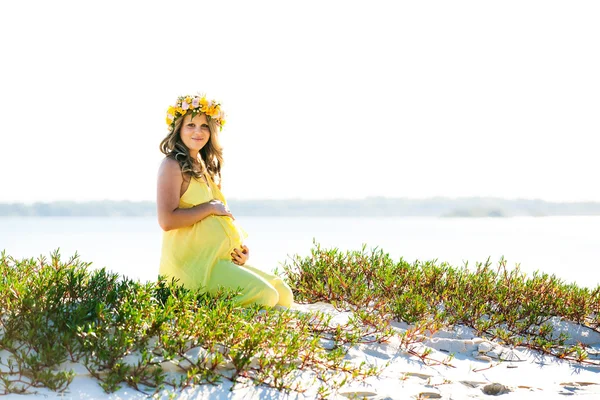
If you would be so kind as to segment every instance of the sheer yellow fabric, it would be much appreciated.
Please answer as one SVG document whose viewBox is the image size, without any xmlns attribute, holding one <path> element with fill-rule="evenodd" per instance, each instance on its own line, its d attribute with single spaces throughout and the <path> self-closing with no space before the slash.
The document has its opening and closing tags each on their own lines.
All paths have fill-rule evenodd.
<svg viewBox="0 0 600 400">
<path fill-rule="evenodd" d="M 213 293 L 220 287 L 232 289 L 242 288 L 242 292 L 237 299 L 240 304 L 244 306 L 254 303 L 271 307 L 277 305 L 288 307 L 293 303 L 293 296 L 289 287 L 278 277 L 248 265 L 240 266 L 233 263 L 230 256 L 234 248 L 240 248 L 248 234 L 231 217 L 211 215 L 190 226 L 163 232 L 163 239 L 159 274 L 178 279 L 181 284 L 191 289 L 203 288 Z M 192 178 L 189 187 L 180 199 L 179 208 L 187 208 L 216 199 L 226 204 L 226 200 L 216 184 L 208 177 L 208 185 L 202 180 Z"/>
</svg>

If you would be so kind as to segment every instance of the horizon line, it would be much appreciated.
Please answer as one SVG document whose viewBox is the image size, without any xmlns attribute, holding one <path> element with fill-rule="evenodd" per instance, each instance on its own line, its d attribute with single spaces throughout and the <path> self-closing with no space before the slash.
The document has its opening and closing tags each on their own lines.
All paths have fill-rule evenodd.
<svg viewBox="0 0 600 400">
<path fill-rule="evenodd" d="M 549 200 L 541 198 L 513 197 L 483 196 L 472 195 L 470 196 L 452 196 L 436 195 L 427 197 L 399 197 L 377 196 L 368 196 L 360 198 L 345 198 L 339 197 L 331 198 L 305 198 L 299 197 L 277 198 L 240 198 L 232 197 L 228 199 L 228 202 L 234 201 L 243 201 L 247 202 L 254 201 L 298 201 L 311 202 L 334 201 L 357 201 L 380 200 L 401 200 L 418 201 L 441 200 L 468 200 L 479 199 L 492 200 L 515 201 L 524 201 L 554 203 L 569 203 L 573 204 L 582 203 L 591 203 L 595 204 L 600 203 L 600 200 Z M 99 199 L 78 200 L 70 199 L 52 200 L 18 201 L 0 201 L 0 205 L 16 204 L 25 205 L 61 203 L 86 203 L 109 202 L 150 203 L 156 203 L 156 200 L 106 199 Z"/>
</svg>

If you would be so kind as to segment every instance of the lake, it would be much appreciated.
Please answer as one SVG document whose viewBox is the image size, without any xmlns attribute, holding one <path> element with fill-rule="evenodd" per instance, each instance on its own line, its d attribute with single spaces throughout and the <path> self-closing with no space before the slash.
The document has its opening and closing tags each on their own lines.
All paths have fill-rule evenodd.
<svg viewBox="0 0 600 400">
<path fill-rule="evenodd" d="M 360 250 L 365 243 L 368 249 L 378 246 L 397 260 L 401 257 L 408 261 L 435 259 L 459 266 L 466 262 L 474 266 L 477 261 L 483 262 L 489 257 L 495 267 L 503 255 L 509 267 L 519 263 L 524 272 L 539 270 L 557 275 L 566 281 L 589 287 L 600 285 L 600 216 L 577 216 L 573 217 L 456 218 L 414 217 L 349 218 L 345 217 L 238 217 L 237 220 L 250 235 L 246 242 L 251 252 L 250 264 L 266 270 L 273 270 L 293 254 L 308 255 L 313 245 L 313 238 L 325 248 L 336 247 L 341 249 Z M 83 261 L 93 262 L 92 267 L 104 267 L 127 276 L 143 280 L 155 279 L 158 271 L 162 234 L 155 217 L 104 218 L 100 217 L 0 217 L 0 249 L 17 258 L 47 256 L 55 249 L 60 248 L 61 259 L 66 260 L 77 251 Z"/>
</svg>

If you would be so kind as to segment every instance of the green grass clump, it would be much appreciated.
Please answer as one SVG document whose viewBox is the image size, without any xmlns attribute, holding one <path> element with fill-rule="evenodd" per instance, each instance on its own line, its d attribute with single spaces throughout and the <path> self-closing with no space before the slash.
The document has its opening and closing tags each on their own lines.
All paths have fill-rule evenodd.
<svg viewBox="0 0 600 400">
<path fill-rule="evenodd" d="M 81 262 L 76 255 L 63 263 L 57 249 L 49 262 L 44 258 L 16 260 L 2 252 L 0 258 L 0 394 L 31 392 L 42 387 L 61 392 L 66 390 L 76 374 L 66 366 L 70 363 L 82 363 L 108 394 L 126 385 L 150 395 L 171 388 L 182 388 L 200 384 L 217 384 L 225 379 L 235 383 L 263 385 L 281 390 L 302 392 L 312 387 L 321 398 L 343 386 L 348 378 L 363 379 L 378 372 L 375 368 L 350 363 L 344 358 L 350 347 L 365 341 L 370 333 L 354 320 L 344 325 L 333 325 L 331 318 L 321 313 L 306 314 L 282 310 L 239 307 L 233 300 L 237 293 L 224 291 L 215 295 L 187 290 L 175 282 L 161 278 L 155 282 L 140 283 L 100 269 L 91 271 L 88 263 Z"/>
<path fill-rule="evenodd" d="M 584 343 L 568 344 L 568 336 L 555 331 L 551 322 L 557 319 L 571 322 L 600 333 L 600 286 L 592 290 L 565 283 L 555 276 L 537 272 L 530 277 L 522 273 L 519 268 L 507 269 L 505 260 L 501 259 L 497 268 L 492 268 L 489 259 L 484 263 L 478 263 L 473 271 L 465 267 L 458 268 L 432 261 L 409 263 L 402 259 L 395 261 L 380 249 L 342 252 L 338 249 L 323 249 L 316 242 L 309 257 L 294 256 L 282 265 L 298 302 L 327 301 L 342 309 L 353 311 L 365 324 L 380 328 L 396 321 L 403 321 L 413 325 L 401 338 L 407 350 L 426 332 L 430 334 L 441 328 L 450 328 L 456 325 L 464 325 L 474 329 L 478 334 L 511 346 L 523 346 L 562 358 L 581 362 L 594 363 L 588 359 Z M 428 352 L 419 355 L 425 360 Z"/>
</svg>

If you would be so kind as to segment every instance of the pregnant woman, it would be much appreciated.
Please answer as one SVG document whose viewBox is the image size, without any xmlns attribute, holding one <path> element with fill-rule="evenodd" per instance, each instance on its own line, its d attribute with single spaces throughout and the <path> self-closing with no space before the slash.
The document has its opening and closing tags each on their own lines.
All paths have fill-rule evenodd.
<svg viewBox="0 0 600 400">
<path fill-rule="evenodd" d="M 279 306 L 290 307 L 293 301 L 292 292 L 282 279 L 246 264 L 250 253 L 243 241 L 248 235 L 236 222 L 221 191 L 222 148 L 219 143 L 219 134 L 225 123 L 224 114 L 219 104 L 200 95 L 178 97 L 176 103 L 167 110 L 167 122 L 169 133 L 160 144 L 160 150 L 165 156 L 158 171 L 157 194 L 158 223 L 164 231 L 159 274 L 171 278 L 175 278 L 186 287 L 192 289 L 202 288 L 212 294 L 220 288 L 242 290 L 236 299 L 243 307 L 254 303 L 268 307 Z"/>
</svg>

